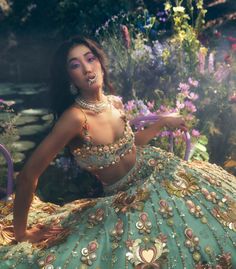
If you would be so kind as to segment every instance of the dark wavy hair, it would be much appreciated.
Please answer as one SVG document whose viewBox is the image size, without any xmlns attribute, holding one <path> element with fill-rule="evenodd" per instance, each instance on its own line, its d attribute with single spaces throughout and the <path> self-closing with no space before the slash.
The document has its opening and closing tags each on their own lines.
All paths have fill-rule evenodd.
<svg viewBox="0 0 236 269">
<path fill-rule="evenodd" d="M 49 90 L 51 109 L 54 116 L 54 122 L 58 119 L 63 112 L 72 104 L 74 103 L 74 96 L 70 92 L 70 84 L 69 75 L 66 68 L 67 58 L 69 51 L 73 48 L 79 45 L 84 45 L 88 47 L 99 60 L 104 74 L 104 85 L 110 93 L 114 93 L 115 91 L 112 85 L 109 81 L 107 67 L 108 69 L 108 61 L 107 57 L 102 48 L 96 41 L 90 39 L 83 36 L 75 36 L 65 41 L 59 46 L 54 55 L 50 69 L 50 85 Z"/>
</svg>

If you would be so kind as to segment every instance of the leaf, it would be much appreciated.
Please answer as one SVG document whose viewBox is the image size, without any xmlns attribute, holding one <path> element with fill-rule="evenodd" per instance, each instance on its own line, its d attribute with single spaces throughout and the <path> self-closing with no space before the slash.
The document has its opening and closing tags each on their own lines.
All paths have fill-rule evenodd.
<svg viewBox="0 0 236 269">
<path fill-rule="evenodd" d="M 195 148 L 199 150 L 199 151 L 206 152 L 207 150 L 205 146 L 199 143 L 198 142 L 195 146 Z"/>
<path fill-rule="evenodd" d="M 198 140 L 199 143 L 203 145 L 207 145 L 208 143 L 208 138 L 205 136 L 201 136 Z"/>
</svg>

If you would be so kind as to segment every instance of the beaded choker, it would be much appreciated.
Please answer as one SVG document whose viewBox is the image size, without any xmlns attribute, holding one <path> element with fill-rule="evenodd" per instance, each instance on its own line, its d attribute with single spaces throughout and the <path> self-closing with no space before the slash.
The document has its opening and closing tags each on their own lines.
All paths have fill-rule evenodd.
<svg viewBox="0 0 236 269">
<path fill-rule="evenodd" d="M 105 101 L 93 102 L 89 102 L 85 100 L 78 96 L 75 98 L 75 102 L 82 108 L 90 110 L 98 114 L 99 113 L 100 113 L 106 109 L 107 109 L 110 104 L 110 101 L 107 97 Z"/>
</svg>

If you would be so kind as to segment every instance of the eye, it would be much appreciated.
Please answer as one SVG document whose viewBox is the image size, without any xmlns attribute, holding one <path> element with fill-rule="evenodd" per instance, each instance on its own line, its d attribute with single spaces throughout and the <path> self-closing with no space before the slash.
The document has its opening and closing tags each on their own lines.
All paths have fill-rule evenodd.
<svg viewBox="0 0 236 269">
<path fill-rule="evenodd" d="M 75 69 L 80 67 L 80 64 L 78 63 L 71 63 L 70 65 L 70 69 Z"/>
<path fill-rule="evenodd" d="M 87 58 L 88 62 L 92 62 L 96 60 L 96 57 L 93 55 L 92 55 Z"/>
</svg>

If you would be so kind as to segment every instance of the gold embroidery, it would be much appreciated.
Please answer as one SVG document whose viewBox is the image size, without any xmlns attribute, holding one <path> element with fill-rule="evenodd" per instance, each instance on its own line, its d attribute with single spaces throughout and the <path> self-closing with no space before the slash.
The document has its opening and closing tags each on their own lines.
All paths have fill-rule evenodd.
<svg viewBox="0 0 236 269">
<path fill-rule="evenodd" d="M 136 194 L 130 195 L 129 195 L 125 192 L 120 192 L 116 195 L 114 200 L 113 203 L 114 208 L 115 206 L 115 211 L 124 213 L 131 209 L 135 209 L 141 211 L 143 210 L 144 206 L 144 201 L 148 199 L 150 194 L 149 195 L 149 191 L 145 189 L 138 189 Z"/>
<path fill-rule="evenodd" d="M 7 245 L 17 242 L 15 240 L 13 227 L 11 224 L 10 226 L 5 224 L 2 222 L 0 222 L 0 246 Z"/>
<path fill-rule="evenodd" d="M 144 212 L 139 215 L 139 220 L 140 221 L 136 222 L 136 228 L 140 231 L 138 232 L 142 234 L 145 233 L 149 233 L 151 232 L 152 224 L 149 220 L 148 218 L 148 214 L 145 212 Z"/>
<path fill-rule="evenodd" d="M 97 241 L 91 241 L 88 245 L 87 247 L 83 248 L 82 247 L 81 254 L 82 254 L 81 261 L 85 264 L 89 266 L 91 266 L 93 263 L 97 258 L 96 251 L 98 247 L 98 245 Z"/>
<path fill-rule="evenodd" d="M 219 221 L 221 223 L 225 226 L 232 230 L 236 232 L 236 202 L 232 200 L 228 200 L 228 204 L 229 208 L 225 211 L 220 210 L 219 206 L 212 209 L 212 213 Z"/>
<path fill-rule="evenodd" d="M 147 246 L 145 243 L 145 247 L 141 247 L 142 240 L 141 239 L 131 240 L 127 241 L 127 246 L 129 250 L 126 254 L 127 259 L 133 264 L 135 269 L 142 268 L 157 268 L 155 269 L 161 268 L 161 265 L 167 261 L 167 257 L 168 250 L 166 247 L 166 240 L 163 240 L 164 236 L 159 236 L 161 237 L 155 238 L 156 239 L 150 241 L 151 245 Z"/>
<path fill-rule="evenodd" d="M 199 190 L 199 188 L 196 182 L 195 178 L 192 177 L 192 175 L 187 174 L 183 172 L 179 172 L 179 173 L 175 175 L 175 177 L 174 181 L 171 181 L 167 179 L 163 181 L 163 185 L 166 189 L 168 193 L 172 195 L 176 195 L 177 197 L 181 197 L 190 196 L 190 195 L 198 190 Z"/>
</svg>

